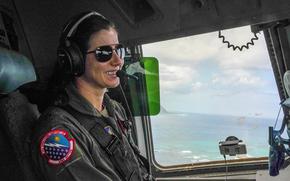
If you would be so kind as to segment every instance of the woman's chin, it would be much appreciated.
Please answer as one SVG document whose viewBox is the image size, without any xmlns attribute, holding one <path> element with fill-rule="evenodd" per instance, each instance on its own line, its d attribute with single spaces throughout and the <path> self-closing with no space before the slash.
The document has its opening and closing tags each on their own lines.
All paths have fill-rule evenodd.
<svg viewBox="0 0 290 181">
<path fill-rule="evenodd" d="M 120 83 L 118 79 L 117 81 L 111 82 L 108 84 L 107 83 L 107 88 L 116 88 L 119 84 Z"/>
</svg>

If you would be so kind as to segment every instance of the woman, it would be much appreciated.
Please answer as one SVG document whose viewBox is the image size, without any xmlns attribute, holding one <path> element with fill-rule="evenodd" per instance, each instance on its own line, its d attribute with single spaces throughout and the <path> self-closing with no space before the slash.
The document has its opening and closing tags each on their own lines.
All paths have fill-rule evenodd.
<svg viewBox="0 0 290 181">
<path fill-rule="evenodd" d="M 127 117 L 123 108 L 119 103 L 110 99 L 106 92 L 108 88 L 114 88 L 118 86 L 120 81 L 116 74 L 117 71 L 121 69 L 124 63 L 123 59 L 125 52 L 123 46 L 119 44 L 117 31 L 113 23 L 108 20 L 97 12 L 91 12 L 87 13 L 83 13 L 73 18 L 64 28 L 60 41 L 60 46 L 58 49 L 59 63 L 64 77 L 69 77 L 71 80 L 58 100 L 58 104 L 45 111 L 40 118 L 33 135 L 32 154 L 35 165 L 38 169 L 41 176 L 46 180 L 56 181 L 61 180 L 99 180 L 101 181 L 112 180 L 116 181 L 121 180 L 148 180 L 149 177 L 140 160 L 138 153 L 127 131 L 130 128 L 126 122 Z"/>
</svg>

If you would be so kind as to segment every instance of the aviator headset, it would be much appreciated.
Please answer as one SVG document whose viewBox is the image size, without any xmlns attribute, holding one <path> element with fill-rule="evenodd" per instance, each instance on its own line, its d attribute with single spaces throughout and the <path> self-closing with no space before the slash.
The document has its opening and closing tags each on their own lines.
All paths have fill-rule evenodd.
<svg viewBox="0 0 290 181">
<path fill-rule="evenodd" d="M 58 61 L 59 65 L 64 72 L 63 73 L 70 76 L 80 76 L 84 73 L 85 69 L 85 63 L 84 56 L 81 50 L 77 44 L 71 37 L 73 37 L 75 32 L 79 25 L 81 23 L 88 18 L 92 16 L 96 16 L 108 21 L 105 17 L 97 12 L 93 11 L 88 13 L 84 13 L 73 19 L 65 26 L 62 32 L 60 40 L 60 45 L 57 51 Z M 116 51 L 116 52 L 120 57 L 124 56 L 124 48 L 119 44 L 113 49 L 109 46 L 102 46 L 93 51 L 87 52 L 87 53 L 95 53 L 96 59 L 100 62 L 105 62 L 109 60 L 112 56 L 112 51 Z"/>
</svg>

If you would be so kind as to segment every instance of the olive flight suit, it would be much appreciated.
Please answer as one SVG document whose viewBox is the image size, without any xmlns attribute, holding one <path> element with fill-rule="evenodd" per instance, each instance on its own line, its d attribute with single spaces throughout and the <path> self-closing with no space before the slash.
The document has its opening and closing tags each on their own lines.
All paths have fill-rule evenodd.
<svg viewBox="0 0 290 181">
<path fill-rule="evenodd" d="M 116 181 L 131 180 L 135 181 L 142 180 L 148 175 L 146 170 L 139 161 L 138 156 L 132 146 L 126 129 L 124 129 L 126 116 L 123 107 L 118 103 L 110 99 L 106 94 L 104 100 L 104 111 L 100 113 L 83 97 L 79 94 L 75 86 L 71 83 L 66 87 L 65 91 L 68 98 L 64 106 L 59 106 L 51 107 L 42 114 L 35 128 L 32 140 L 32 155 L 35 166 L 39 172 L 39 176 L 43 177 L 44 180 L 49 181 Z"/>
</svg>

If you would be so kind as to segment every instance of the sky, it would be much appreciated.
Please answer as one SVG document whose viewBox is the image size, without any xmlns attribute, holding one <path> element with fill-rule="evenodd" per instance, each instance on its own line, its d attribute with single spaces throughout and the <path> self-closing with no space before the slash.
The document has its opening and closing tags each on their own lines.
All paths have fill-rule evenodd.
<svg viewBox="0 0 290 181">
<path fill-rule="evenodd" d="M 273 118 L 277 116 L 280 102 L 276 85 L 274 78 L 266 45 L 263 34 L 258 34 L 259 40 L 254 41 L 255 45 L 241 51 L 234 51 L 228 48 L 218 37 L 218 32 L 209 33 L 143 45 L 143 57 L 150 56 L 156 57 L 159 61 L 159 65 L 161 101 L 161 106 L 170 111 L 229 115 L 242 116 L 255 116 Z M 254 36 L 251 32 L 249 26 L 221 31 L 228 41 L 236 45 L 241 45 L 245 44 Z"/>
</svg>

